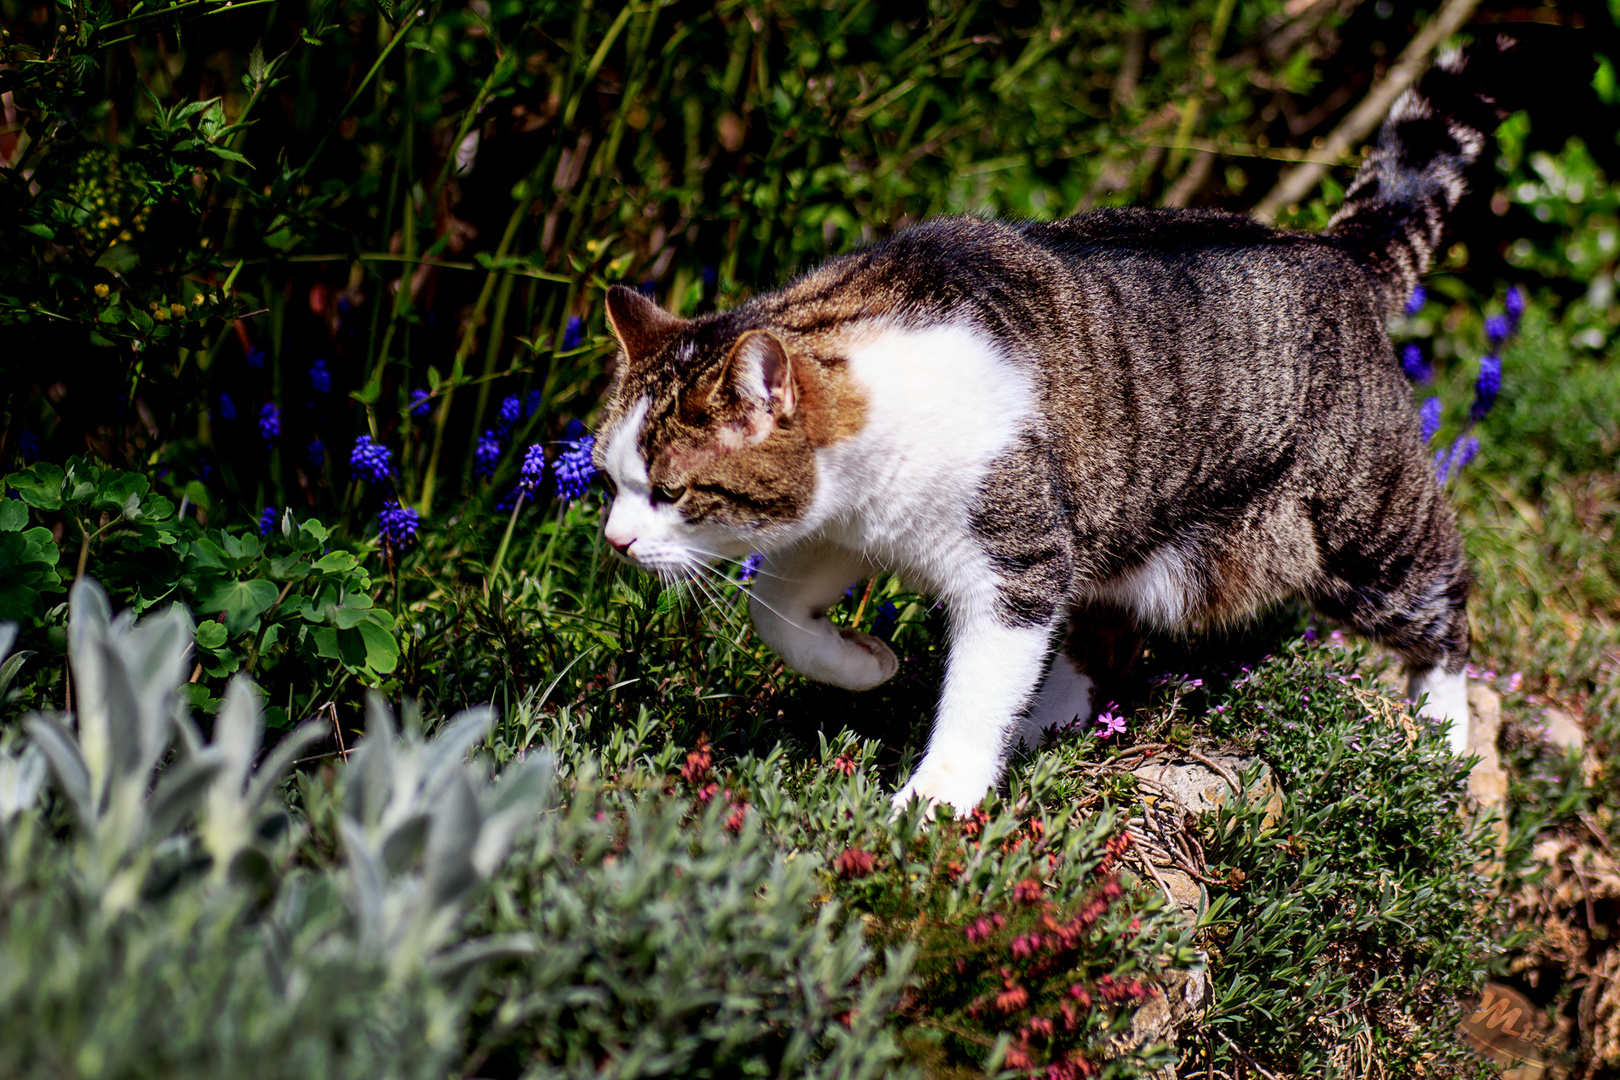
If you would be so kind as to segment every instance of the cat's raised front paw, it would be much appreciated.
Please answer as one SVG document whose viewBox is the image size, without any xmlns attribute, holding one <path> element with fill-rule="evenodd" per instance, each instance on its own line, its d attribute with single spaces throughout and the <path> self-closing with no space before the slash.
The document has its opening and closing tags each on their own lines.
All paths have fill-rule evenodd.
<svg viewBox="0 0 1620 1080">
<path fill-rule="evenodd" d="M 881 684 L 894 676 L 898 669 L 898 660 L 890 647 L 878 637 L 850 628 L 840 628 L 839 636 L 855 648 L 845 650 L 846 662 L 839 685 L 852 690 L 866 690 Z"/>
</svg>

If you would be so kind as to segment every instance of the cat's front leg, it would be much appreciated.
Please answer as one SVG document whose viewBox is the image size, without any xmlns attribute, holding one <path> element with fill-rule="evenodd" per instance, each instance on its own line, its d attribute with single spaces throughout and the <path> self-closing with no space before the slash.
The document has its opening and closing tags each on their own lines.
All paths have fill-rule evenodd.
<svg viewBox="0 0 1620 1080">
<path fill-rule="evenodd" d="M 914 794 L 928 801 L 948 803 L 960 813 L 978 804 L 997 780 L 1014 730 L 1040 679 L 1053 628 L 1048 625 L 1012 625 L 990 604 L 982 610 L 957 605 L 952 608 L 948 662 L 939 709 L 925 754 L 909 781 L 895 797 L 896 806 L 904 806 Z"/>
<path fill-rule="evenodd" d="M 850 690 L 862 690 L 877 686 L 894 675 L 899 665 L 894 653 L 883 640 L 850 628 L 839 627 L 826 617 L 826 611 L 842 597 L 846 588 L 869 569 L 854 552 L 831 545 L 805 545 L 765 557 L 751 584 L 749 610 L 757 633 L 792 669 L 811 678 Z"/>
</svg>

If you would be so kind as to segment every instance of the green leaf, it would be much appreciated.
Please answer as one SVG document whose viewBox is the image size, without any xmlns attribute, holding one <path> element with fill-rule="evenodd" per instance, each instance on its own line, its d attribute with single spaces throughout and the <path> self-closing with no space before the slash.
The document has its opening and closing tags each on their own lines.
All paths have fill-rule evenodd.
<svg viewBox="0 0 1620 1080">
<path fill-rule="evenodd" d="M 351 553 L 344 551 L 334 551 L 326 554 L 313 564 L 313 569 L 318 572 L 325 573 L 338 573 L 350 570 L 358 565 L 358 561 Z"/>
<path fill-rule="evenodd" d="M 199 624 L 196 629 L 195 640 L 198 646 L 212 651 L 220 649 L 225 643 L 228 636 L 226 628 L 223 624 L 213 620 L 208 620 Z"/>
<path fill-rule="evenodd" d="M 46 510 L 59 510 L 62 506 L 62 490 L 65 474 L 59 466 L 44 462 L 39 462 L 27 468 L 10 474 L 6 479 L 7 485 L 18 491 L 25 503 L 36 508 Z"/>
<path fill-rule="evenodd" d="M 368 621 L 360 624 L 357 629 L 364 641 L 366 664 L 375 672 L 385 674 L 393 671 L 397 665 L 399 657 L 399 647 L 392 633 L 377 623 Z"/>
<path fill-rule="evenodd" d="M 54 232 L 51 227 L 45 224 L 36 222 L 23 224 L 21 228 L 25 231 L 40 237 L 49 241 L 54 239 Z"/>
<path fill-rule="evenodd" d="M 13 499 L 6 499 L 0 502 L 0 531 L 16 532 L 22 530 L 27 525 L 28 515 L 26 506 L 22 501 Z"/>
<path fill-rule="evenodd" d="M 259 578 L 247 581 L 225 582 L 216 587 L 203 603 L 204 613 L 224 612 L 226 616 L 226 629 L 231 633 L 239 633 L 248 629 L 258 617 L 274 604 L 279 592 L 273 583 Z"/>
<path fill-rule="evenodd" d="M 247 158 L 238 152 L 223 147 L 215 146 L 210 146 L 208 149 L 214 154 L 222 159 L 247 165 L 251 168 L 253 167 Z"/>
<path fill-rule="evenodd" d="M 376 609 L 343 606 L 336 609 L 331 613 L 330 621 L 340 629 L 351 629 L 368 622 L 388 627 L 392 625 L 392 621 L 386 612 Z"/>
</svg>

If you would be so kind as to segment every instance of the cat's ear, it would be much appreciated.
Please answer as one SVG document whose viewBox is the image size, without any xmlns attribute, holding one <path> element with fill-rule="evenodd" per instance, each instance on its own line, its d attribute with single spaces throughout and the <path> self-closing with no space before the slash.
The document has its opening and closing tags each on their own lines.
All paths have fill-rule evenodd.
<svg viewBox="0 0 1620 1080">
<path fill-rule="evenodd" d="M 793 414 L 797 406 L 797 396 L 789 354 L 781 340 L 767 330 L 750 330 L 740 337 L 731 350 L 721 382 L 743 403 L 746 413 L 746 438 L 749 443 L 759 443 L 767 437 L 777 421 Z"/>
<path fill-rule="evenodd" d="M 631 289 L 616 284 L 608 290 L 605 304 L 608 324 L 624 349 L 628 364 L 633 366 L 651 357 L 684 325 L 685 321 L 671 314 L 650 299 Z"/>
</svg>

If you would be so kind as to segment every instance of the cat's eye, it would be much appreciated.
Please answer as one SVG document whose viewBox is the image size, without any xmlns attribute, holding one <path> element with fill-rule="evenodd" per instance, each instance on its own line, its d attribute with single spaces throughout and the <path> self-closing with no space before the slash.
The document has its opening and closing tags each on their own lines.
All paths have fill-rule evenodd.
<svg viewBox="0 0 1620 1080">
<path fill-rule="evenodd" d="M 678 502 L 685 494 L 687 490 L 685 485 L 673 487 L 658 486 L 653 488 L 651 494 L 654 504 L 667 503 L 672 504 Z"/>
</svg>

